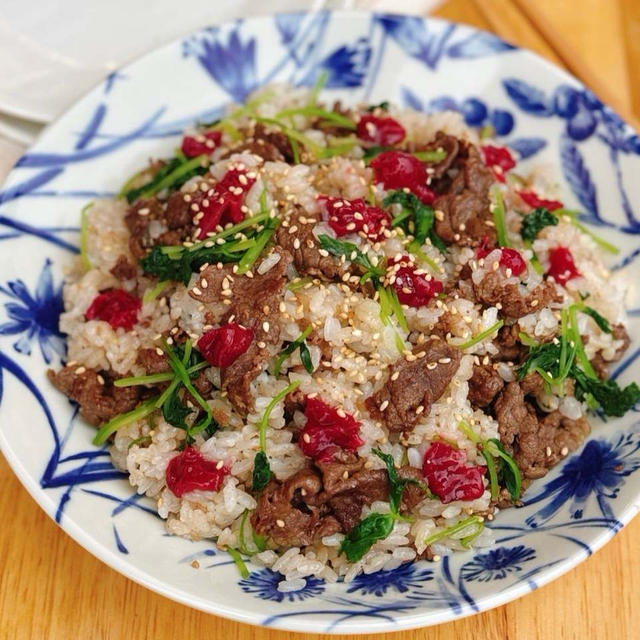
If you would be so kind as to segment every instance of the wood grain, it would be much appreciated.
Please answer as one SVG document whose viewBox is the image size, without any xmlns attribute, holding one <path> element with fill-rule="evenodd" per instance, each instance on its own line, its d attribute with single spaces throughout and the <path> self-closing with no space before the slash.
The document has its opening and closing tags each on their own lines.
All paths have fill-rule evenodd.
<svg viewBox="0 0 640 640">
<path fill-rule="evenodd" d="M 202 638 L 210 640 L 294 640 L 301 635 L 251 627 L 189 609 L 146 590 L 102 564 L 63 533 L 35 504 L 0 456 L 0 511 L 4 517 L 0 532 L 0 640 L 65 640 L 69 639 L 126 640 L 149 637 L 155 640 Z M 494 610 L 469 618 L 433 628 L 386 635 L 392 640 L 452 640 L 464 637 L 476 640 L 567 640 L 593 638 L 600 640 L 624 640 L 640 637 L 640 608 L 636 600 L 640 590 L 640 519 L 635 520 L 602 550 L 563 577 L 525 597 Z M 575 71 L 585 67 L 596 74 L 628 113 L 640 114 L 640 1 L 634 0 L 454 0 L 448 1 L 437 11 L 437 15 L 494 31 L 514 43 L 527 46 L 551 59 L 560 60 Z M 540 28 L 541 21 L 551 24 L 556 33 L 564 34 L 571 48 L 570 53 Z M 319 639 L 332 636 L 307 636 Z"/>
</svg>

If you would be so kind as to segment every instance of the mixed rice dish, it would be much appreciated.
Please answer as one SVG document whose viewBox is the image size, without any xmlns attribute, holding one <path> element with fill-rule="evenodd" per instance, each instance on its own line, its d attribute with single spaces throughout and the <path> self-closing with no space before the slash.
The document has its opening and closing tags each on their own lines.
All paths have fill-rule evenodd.
<svg viewBox="0 0 640 640">
<path fill-rule="evenodd" d="M 358 575 L 492 544 L 491 530 L 484 525 L 502 509 L 519 504 L 524 490 L 579 446 L 590 431 L 589 415 L 621 416 L 640 400 L 640 389 L 634 382 L 623 389 L 608 377 L 608 367 L 627 350 L 624 277 L 606 270 L 604 256 L 615 248 L 592 233 L 558 199 L 556 179 L 543 169 L 522 168 L 515 153 L 491 140 L 491 130 L 470 130 L 457 113 L 425 114 L 384 104 L 351 108 L 322 105 L 316 89 L 277 86 L 263 89 L 221 120 L 187 132 L 173 159 L 153 160 L 126 183 L 117 199 L 96 201 L 82 211 L 82 253 L 67 273 L 60 329 L 69 336 L 67 366 L 48 375 L 52 383 L 78 405 L 81 417 L 98 428 L 94 444 L 108 446 L 115 466 L 127 472 L 132 487 L 154 500 L 170 534 L 210 540 L 231 553 L 243 573 L 248 560 L 281 573 L 281 591 L 301 589 L 307 576 L 349 581 Z"/>
</svg>

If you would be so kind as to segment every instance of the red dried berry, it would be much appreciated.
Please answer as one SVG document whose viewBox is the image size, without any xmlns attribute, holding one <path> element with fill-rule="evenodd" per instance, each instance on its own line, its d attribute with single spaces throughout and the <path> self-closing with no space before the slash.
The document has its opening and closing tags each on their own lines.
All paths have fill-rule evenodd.
<svg viewBox="0 0 640 640">
<path fill-rule="evenodd" d="M 192 447 L 186 447 L 183 451 L 169 461 L 165 475 L 167 487 L 178 497 L 195 490 L 212 491 L 218 491 L 222 485 L 224 479 L 230 470 L 227 466 L 203 457 L 198 450 Z"/>
<path fill-rule="evenodd" d="M 362 232 L 367 238 L 373 241 L 381 240 L 384 236 L 383 230 L 390 227 L 390 215 L 380 208 L 368 205 L 361 199 L 349 200 L 321 195 L 317 198 L 329 225 L 339 237 L 352 233 Z"/>
<path fill-rule="evenodd" d="M 526 270 L 526 263 L 524 259 L 517 250 L 510 248 L 503 248 L 501 251 L 501 255 L 499 265 L 505 269 L 510 269 L 513 276 L 518 276 Z"/>
<path fill-rule="evenodd" d="M 181 147 L 181 151 L 186 157 L 191 158 L 205 154 L 209 154 L 219 145 L 221 138 L 221 132 L 217 130 L 211 130 L 192 136 L 187 135 L 183 139 Z"/>
<path fill-rule="evenodd" d="M 533 208 L 537 208 L 542 207 L 547 209 L 550 211 L 554 211 L 565 207 L 561 201 L 544 199 L 539 197 L 534 191 L 518 191 L 517 193 L 526 204 Z"/>
<path fill-rule="evenodd" d="M 426 186 L 427 176 L 426 168 L 416 157 L 408 152 L 392 150 L 383 152 L 376 156 L 370 165 L 374 170 L 377 182 L 381 182 L 386 189 L 400 189 L 407 188 L 412 192 L 425 204 L 432 204 L 435 199 L 435 194 Z"/>
<path fill-rule="evenodd" d="M 550 250 L 549 257 L 550 266 L 547 274 L 555 279 L 556 282 L 563 285 L 570 280 L 581 275 L 576 266 L 571 251 L 566 247 L 560 246 Z"/>
<path fill-rule="evenodd" d="M 214 187 L 194 200 L 203 216 L 198 220 L 199 233 L 198 238 L 205 238 L 207 234 L 215 230 L 218 225 L 224 225 L 230 222 L 236 224 L 242 221 L 245 217 L 242 209 L 244 197 L 256 181 L 256 172 L 248 172 L 243 168 L 233 166 Z"/>
<path fill-rule="evenodd" d="M 481 147 L 486 165 L 491 168 L 497 180 L 501 182 L 505 182 L 504 174 L 508 171 L 516 166 L 516 162 L 507 148 L 489 145 L 485 145 Z"/>
<path fill-rule="evenodd" d="M 485 257 L 494 250 L 495 247 L 494 244 L 489 237 L 485 235 L 481 237 L 480 246 L 476 250 L 476 258 L 481 259 Z"/>
<path fill-rule="evenodd" d="M 220 327 L 212 329 L 203 334 L 198 341 L 197 346 L 200 351 L 209 364 L 220 367 L 227 367 L 233 363 L 238 357 L 247 351 L 254 337 L 254 333 L 252 330 L 235 323 L 229 323 Z"/>
<path fill-rule="evenodd" d="M 424 273 L 419 273 L 419 271 L 406 255 L 389 261 L 392 273 L 395 277 L 392 285 L 397 295 L 400 302 L 409 306 L 418 308 L 427 305 L 431 299 L 443 290 L 443 286 L 442 282 L 431 277 Z"/>
<path fill-rule="evenodd" d="M 357 126 L 357 136 L 362 140 L 384 146 L 392 146 L 402 141 L 405 137 L 406 133 L 404 127 L 397 121 L 390 117 L 380 117 L 370 114 L 361 116 Z"/>
<path fill-rule="evenodd" d="M 99 294 L 92 302 L 85 314 L 87 320 L 92 320 L 96 319 L 108 322 L 114 330 L 121 327 L 128 331 L 130 331 L 136 323 L 138 318 L 138 314 L 142 305 L 141 300 L 122 289 L 110 289 Z"/>
<path fill-rule="evenodd" d="M 486 472 L 486 467 L 466 465 L 466 453 L 442 442 L 435 442 L 426 450 L 423 465 L 423 474 L 431 491 L 437 495 L 444 503 L 460 500 L 468 501 L 476 499 L 482 496 L 484 492 L 484 485 L 483 478 Z"/>
<path fill-rule="evenodd" d="M 306 400 L 305 414 L 307 422 L 300 435 L 298 443 L 303 453 L 315 460 L 324 461 L 331 461 L 338 450 L 354 451 L 365 443 L 358 434 L 361 424 L 351 415 L 327 404 L 316 397 L 308 398 Z"/>
</svg>

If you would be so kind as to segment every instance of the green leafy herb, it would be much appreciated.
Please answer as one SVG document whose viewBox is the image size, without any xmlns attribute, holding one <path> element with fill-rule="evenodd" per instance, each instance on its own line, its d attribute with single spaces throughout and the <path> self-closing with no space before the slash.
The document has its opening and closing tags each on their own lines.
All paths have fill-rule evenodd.
<svg viewBox="0 0 640 640">
<path fill-rule="evenodd" d="M 521 493 L 521 472 L 514 460 L 505 450 L 501 442 L 497 438 L 492 438 L 487 441 L 486 447 L 491 455 L 500 459 L 500 473 L 502 480 L 508 491 L 513 501 L 519 500 Z"/>
<path fill-rule="evenodd" d="M 533 211 L 525 215 L 522 220 L 521 235 L 525 244 L 530 246 L 542 229 L 548 226 L 554 226 L 558 224 L 558 218 L 550 211 L 543 207 L 538 207 Z"/>
<path fill-rule="evenodd" d="M 131 411 L 120 414 L 101 426 L 94 437 L 93 442 L 94 445 L 100 445 L 107 441 L 108 438 L 119 429 L 145 417 L 153 412 L 157 408 L 156 404 L 159 399 L 159 395 L 139 405 Z"/>
<path fill-rule="evenodd" d="M 443 149 L 438 149 L 434 150 L 419 151 L 411 153 L 418 159 L 423 162 L 431 163 L 435 163 L 439 162 L 443 160 L 447 157 L 448 153 Z"/>
<path fill-rule="evenodd" d="M 254 492 L 261 492 L 269 482 L 273 476 L 267 456 L 265 452 L 261 450 L 256 455 L 254 461 L 254 465 L 252 479 L 252 488 Z"/>
<path fill-rule="evenodd" d="M 227 551 L 234 561 L 238 569 L 241 576 L 246 579 L 251 575 L 239 551 L 232 547 L 227 547 Z"/>
<path fill-rule="evenodd" d="M 87 213 L 94 203 L 90 202 L 81 209 L 81 227 L 80 248 L 80 252 L 82 264 L 85 271 L 89 271 L 92 266 L 88 254 L 88 217 Z"/>
<path fill-rule="evenodd" d="M 274 364 L 274 375 L 279 375 L 282 365 L 288 356 L 292 354 L 298 349 L 300 349 L 300 358 L 304 367 L 308 373 L 312 373 L 314 369 L 309 351 L 305 341 L 313 329 L 313 325 L 309 325 L 302 333 L 302 334 L 281 351 L 277 357 Z"/>
<path fill-rule="evenodd" d="M 467 341 L 461 344 L 457 345 L 457 348 L 461 350 L 465 350 L 477 344 L 499 330 L 504 324 L 504 320 L 501 319 L 493 325 L 478 334 L 474 337 Z"/>
<path fill-rule="evenodd" d="M 288 109 L 280 112 L 276 115 L 276 119 L 298 115 L 302 115 L 308 117 L 316 117 L 320 119 L 347 129 L 356 130 L 356 125 L 354 121 L 343 115 L 334 111 L 329 111 L 316 106 L 308 106 L 304 107 Z"/>
<path fill-rule="evenodd" d="M 404 490 L 408 484 L 415 484 L 424 490 L 428 489 L 425 485 L 414 478 L 400 478 L 399 476 L 392 456 L 384 453 L 378 449 L 372 449 L 372 452 L 385 462 L 390 487 L 389 492 L 389 498 L 391 513 L 398 516 Z"/>
<path fill-rule="evenodd" d="M 462 520 L 451 526 L 429 536 L 424 540 L 424 544 L 428 546 L 442 539 L 453 536 L 453 535 L 464 531 L 469 528 L 472 528 L 472 533 L 459 539 L 463 546 L 468 547 L 470 542 L 481 533 L 484 528 L 484 519 L 480 516 L 474 515 Z"/>
<path fill-rule="evenodd" d="M 322 233 L 318 238 L 321 248 L 338 257 L 344 256 L 346 259 L 363 268 L 365 271 L 360 280 L 362 284 L 370 280 L 377 289 L 380 285 L 380 279 L 384 277 L 386 273 L 385 269 L 379 266 L 374 265 L 368 255 L 364 253 L 353 243 L 336 239 Z"/>
<path fill-rule="evenodd" d="M 393 204 L 399 204 L 402 208 L 400 213 L 392 221 L 392 227 L 400 226 L 406 234 L 414 237 L 407 247 L 410 252 L 416 253 L 425 242 L 427 238 L 442 252 L 447 252 L 446 246 L 440 237 L 435 233 L 434 226 L 435 217 L 433 208 L 429 205 L 424 205 L 416 195 L 402 190 L 394 190 L 383 201 L 383 206 L 387 207 Z"/>
<path fill-rule="evenodd" d="M 622 389 L 614 379 L 602 380 L 588 376 L 580 369 L 574 368 L 572 373 L 576 382 L 575 395 L 580 400 L 586 399 L 589 406 L 595 408 L 599 406 L 607 416 L 621 417 L 635 406 L 640 400 L 640 388 L 634 381 Z"/>
<path fill-rule="evenodd" d="M 388 101 L 382 101 L 381 103 L 373 105 L 368 106 L 366 110 L 367 112 L 371 113 L 378 109 L 386 111 L 388 111 L 390 104 Z"/>
<path fill-rule="evenodd" d="M 145 292 L 143 296 L 143 302 L 150 302 L 156 299 L 167 287 L 171 282 L 167 280 L 162 280 L 156 284 L 153 288 Z"/>
<path fill-rule="evenodd" d="M 114 381 L 114 386 L 119 387 L 123 387 L 143 385 L 152 385 L 163 382 L 171 381 L 176 376 L 172 371 L 149 374 L 150 375 L 121 378 Z M 201 370 L 210 366 L 207 362 L 203 360 L 189 367 L 188 372 L 191 378 L 192 377 Z"/>
<path fill-rule="evenodd" d="M 260 450 L 255 456 L 252 482 L 254 491 L 259 492 L 264 488 L 271 478 L 272 474 L 266 452 L 266 432 L 269 418 L 273 410 L 277 404 L 300 385 L 301 380 L 295 380 L 276 395 L 269 403 L 265 409 L 258 426 Z"/>
<path fill-rule="evenodd" d="M 178 394 L 180 388 L 176 387 L 166 400 L 162 406 L 162 411 L 165 421 L 175 427 L 188 431 L 189 428 L 185 421 L 186 417 L 192 413 L 192 410 L 183 405 Z"/>
<path fill-rule="evenodd" d="M 506 223 L 506 212 L 503 197 L 500 188 L 495 184 L 490 191 L 491 209 L 494 219 L 498 243 L 502 247 L 507 247 L 511 246 L 508 239 Z"/>
<path fill-rule="evenodd" d="M 579 305 L 578 309 L 592 318 L 600 329 L 607 334 L 611 334 L 612 330 L 609 321 L 593 308 L 586 305 Z"/>
<path fill-rule="evenodd" d="M 323 69 L 318 76 L 310 94 L 308 105 L 314 105 L 318 102 L 318 97 L 320 93 L 324 87 L 328 79 L 329 75 L 327 70 Z"/>
<path fill-rule="evenodd" d="M 346 536 L 343 540 L 339 548 L 339 554 L 344 553 L 350 563 L 357 562 L 366 554 L 376 541 L 387 538 L 393 529 L 394 523 L 394 516 L 389 513 L 385 514 L 376 512 L 370 514 L 355 526 Z"/>
<path fill-rule="evenodd" d="M 263 230 L 256 234 L 255 239 L 255 245 L 247 250 L 238 262 L 237 274 L 243 274 L 250 270 L 253 265 L 262 252 L 272 236 L 279 223 L 278 218 L 269 218 L 266 223 Z"/>
<path fill-rule="evenodd" d="M 261 212 L 206 239 L 189 246 L 180 245 L 170 246 L 154 246 L 152 250 L 140 263 L 146 274 L 153 275 L 164 281 L 180 281 L 187 285 L 193 272 L 206 263 L 226 263 L 243 261 L 243 266 L 251 266 L 270 237 L 277 222 L 271 222 L 270 212 Z M 254 228 L 247 236 L 243 231 Z M 271 230 L 263 235 L 259 235 L 266 229 Z M 256 247 L 260 248 L 256 254 Z"/>
<path fill-rule="evenodd" d="M 188 159 L 187 158 L 178 156 L 170 160 L 156 172 L 152 179 L 148 182 L 139 187 L 130 189 L 121 194 L 130 204 L 141 198 L 149 197 L 164 189 L 177 189 L 188 180 L 195 175 L 203 175 L 207 170 L 208 155 L 204 154 L 203 155 Z"/>
</svg>

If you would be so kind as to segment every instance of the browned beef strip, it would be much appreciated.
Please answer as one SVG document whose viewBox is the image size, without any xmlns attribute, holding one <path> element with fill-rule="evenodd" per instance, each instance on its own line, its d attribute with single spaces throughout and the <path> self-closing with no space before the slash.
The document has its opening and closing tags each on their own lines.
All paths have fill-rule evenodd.
<svg viewBox="0 0 640 640">
<path fill-rule="evenodd" d="M 293 262 L 296 269 L 301 276 L 319 277 L 326 280 L 335 281 L 340 280 L 347 269 L 336 257 L 331 255 L 323 256 L 320 252 L 317 239 L 313 233 L 313 228 L 320 218 L 307 214 L 302 208 L 297 208 L 290 218 L 290 223 L 288 227 L 280 226 L 275 233 L 276 243 L 290 253 L 293 257 Z M 290 228 L 297 227 L 296 233 L 290 233 Z M 299 244 L 295 240 L 299 240 Z"/>
<path fill-rule="evenodd" d="M 329 514 L 329 508 L 318 499 L 322 489 L 322 481 L 318 474 L 310 469 L 303 469 L 283 482 L 272 480 L 259 495 L 257 507 L 251 517 L 251 523 L 256 533 L 269 537 L 276 545 L 288 547 L 308 545 L 323 536 L 338 532 L 341 528 L 339 522 Z"/>
<path fill-rule="evenodd" d="M 484 163 L 477 148 L 465 142 L 459 142 L 459 149 L 449 166 L 458 171 L 457 176 L 448 182 L 446 177 L 432 184 L 439 194 L 434 203 L 434 209 L 444 215 L 436 215 L 435 228 L 437 234 L 448 244 L 458 244 L 462 246 L 479 246 L 484 236 L 491 242 L 495 242 L 496 233 L 490 208 L 489 189 L 494 182 L 493 175 Z"/>
<path fill-rule="evenodd" d="M 238 153 L 249 153 L 260 157 L 266 161 L 284 161 L 285 159 L 283 155 L 275 145 L 262 139 L 249 139 L 237 146 L 232 148 L 227 155 Z"/>
<path fill-rule="evenodd" d="M 294 158 L 293 151 L 290 140 L 283 132 L 278 129 L 268 127 L 261 123 L 257 123 L 252 132 L 247 131 L 247 138 L 237 146 L 231 149 L 230 153 L 248 152 L 261 157 L 266 160 L 292 162 Z"/>
<path fill-rule="evenodd" d="M 452 166 L 457 157 L 460 150 L 460 144 L 458 139 L 439 130 L 434 139 L 429 143 L 416 149 L 416 151 L 437 151 L 442 150 L 447 153 L 445 158 L 436 163 L 428 163 L 428 173 L 436 180 L 442 178 L 444 175 Z"/>
<path fill-rule="evenodd" d="M 109 420 L 117 415 L 134 409 L 139 402 L 143 390 L 137 386 L 120 388 L 113 386 L 112 381 L 105 372 L 99 373 L 94 370 L 76 366 L 68 366 L 58 371 L 48 370 L 47 375 L 53 385 L 79 405 L 80 415 L 86 420 L 96 426 Z"/>
<path fill-rule="evenodd" d="M 525 478 L 535 479 L 544 476 L 550 468 L 569 453 L 577 448 L 589 432 L 587 419 L 571 420 L 556 411 L 539 418 L 533 406 L 526 400 L 524 391 L 518 382 L 509 382 L 494 404 L 494 408 L 499 428 L 500 438 L 505 448 L 513 457 Z"/>
<path fill-rule="evenodd" d="M 229 399 L 238 410 L 245 413 L 250 410 L 252 403 L 250 388 L 251 382 L 261 372 L 271 356 L 268 347 L 279 343 L 280 327 L 279 303 L 281 292 L 286 283 L 286 270 L 291 261 L 290 254 L 277 246 L 275 250 L 281 255 L 280 261 L 264 274 L 255 274 L 251 279 L 245 275 L 234 275 L 229 267 L 218 268 L 212 264 L 202 272 L 196 286 L 188 293 L 195 299 L 204 302 L 212 302 L 222 299 L 222 283 L 226 276 L 231 292 L 229 310 L 222 319 L 223 323 L 232 321 L 254 330 L 254 338 L 247 351 L 236 359 L 232 364 L 221 371 L 222 389 L 227 391 Z M 205 288 L 203 281 L 208 284 Z"/>
<path fill-rule="evenodd" d="M 130 206 L 125 217 L 125 222 L 130 233 L 129 244 L 130 250 L 135 259 L 139 259 L 143 257 L 152 243 L 149 233 L 149 225 L 152 220 L 156 220 L 162 218 L 163 212 L 163 206 L 157 198 L 153 197 L 149 199 L 142 199 L 135 202 Z"/>
<path fill-rule="evenodd" d="M 137 364 L 140 364 L 145 370 L 147 375 L 170 371 L 171 369 L 166 356 L 164 353 L 160 353 L 154 348 L 141 348 L 138 352 L 136 360 Z"/>
<path fill-rule="evenodd" d="M 382 388 L 365 400 L 365 404 L 373 417 L 381 421 L 392 431 L 410 431 L 418 420 L 417 408 L 422 405 L 425 417 L 429 413 L 431 404 L 442 395 L 458 368 L 460 360 L 460 351 L 450 346 L 443 340 L 434 338 L 414 348 L 414 355 L 426 354 L 411 363 L 402 357 L 390 367 L 389 377 Z"/>
<path fill-rule="evenodd" d="M 491 306 L 501 305 L 500 313 L 503 317 L 516 319 L 548 306 L 551 301 L 559 300 L 559 296 L 553 283 L 546 281 L 538 286 L 530 293 L 523 296 L 516 283 L 506 283 L 502 274 L 497 271 L 488 271 L 480 283 L 472 285 L 478 301 L 486 305 Z"/>
<path fill-rule="evenodd" d="M 528 352 L 528 348 L 520 342 L 519 335 L 520 327 L 516 322 L 515 324 L 503 326 L 498 332 L 494 345 L 498 347 L 499 351 L 497 355 L 492 356 L 494 360 L 509 361 L 516 363 L 521 362 Z"/>
<path fill-rule="evenodd" d="M 471 404 L 474 408 L 483 408 L 489 406 L 493 401 L 497 394 L 501 391 L 504 386 L 505 382 L 495 369 L 492 364 L 488 364 L 474 365 L 472 377 L 468 381 L 469 388 L 468 397 Z"/>
<path fill-rule="evenodd" d="M 605 360 L 600 351 L 597 352 L 591 361 L 591 363 L 600 379 L 607 379 L 609 376 L 609 365 L 613 362 L 620 360 L 630 345 L 630 338 L 627 331 L 622 324 L 616 324 L 611 327 L 613 337 L 617 340 L 622 340 L 622 344 L 616 351 L 613 358 L 609 360 Z"/>
<path fill-rule="evenodd" d="M 117 260 L 114 266 L 110 269 L 110 273 L 119 280 L 129 280 L 135 278 L 137 273 L 136 267 L 129 262 L 128 258 L 124 255 L 120 255 Z"/>
<path fill-rule="evenodd" d="M 185 238 L 191 235 L 193 230 L 192 219 L 193 215 L 190 207 L 190 203 L 185 200 L 185 194 L 178 190 L 170 195 L 167 201 L 164 215 L 164 219 L 169 230 L 180 230 Z"/>
</svg>

